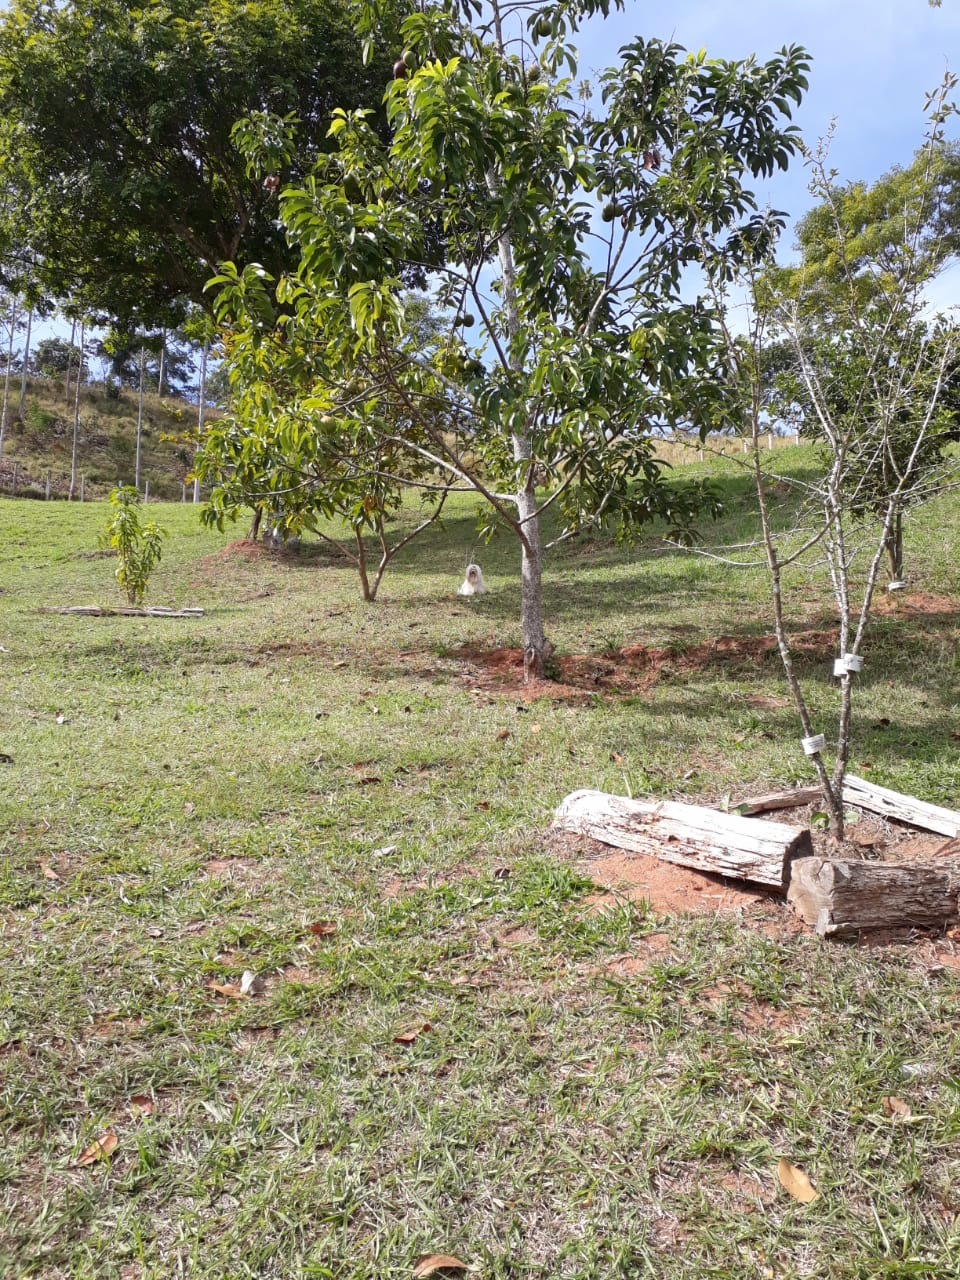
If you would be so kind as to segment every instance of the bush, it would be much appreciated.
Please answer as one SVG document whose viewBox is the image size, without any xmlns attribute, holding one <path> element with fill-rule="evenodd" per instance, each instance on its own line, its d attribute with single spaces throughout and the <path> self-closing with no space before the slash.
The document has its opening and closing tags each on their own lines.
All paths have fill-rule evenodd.
<svg viewBox="0 0 960 1280">
<path fill-rule="evenodd" d="M 132 486 L 123 486 L 112 491 L 109 500 L 114 510 L 106 529 L 103 541 L 105 545 L 116 552 L 118 562 L 115 574 L 117 581 L 125 591 L 130 604 L 135 607 L 142 603 L 150 576 L 162 553 L 162 540 L 167 532 L 152 521 L 140 527 L 140 496 Z"/>
</svg>

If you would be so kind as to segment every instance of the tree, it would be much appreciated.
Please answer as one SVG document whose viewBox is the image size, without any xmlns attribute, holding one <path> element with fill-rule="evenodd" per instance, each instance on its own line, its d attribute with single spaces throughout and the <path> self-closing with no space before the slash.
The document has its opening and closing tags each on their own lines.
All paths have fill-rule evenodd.
<svg viewBox="0 0 960 1280">
<path fill-rule="evenodd" d="M 415 429 L 400 409 L 390 420 L 383 415 L 393 412 L 380 396 L 369 415 L 360 408 L 376 378 L 371 369 L 365 382 L 353 381 L 354 416 L 348 427 L 330 412 L 330 399 L 323 391 L 329 359 L 323 333 L 282 323 L 265 276 L 250 269 L 241 276 L 230 266 L 213 283 L 224 287 L 218 306 L 232 313 L 235 327 L 227 339 L 232 390 L 229 411 L 210 427 L 198 458 L 196 479 L 212 486 L 201 519 L 221 529 L 245 507 L 255 508 L 250 537 L 257 537 L 263 514 L 284 541 L 308 528 L 355 565 L 365 601 L 374 601 L 384 574 L 393 558 L 440 517 L 451 484 L 438 477 L 433 462 L 410 446 L 420 441 L 428 453 L 430 437 L 409 435 Z M 428 351 L 438 340 L 441 328 L 426 299 L 409 297 L 405 309 L 409 332 L 406 351 L 391 352 L 392 357 Z M 421 490 L 421 513 L 412 529 L 389 528 L 410 489 Z M 348 524 L 352 545 L 330 534 L 322 525 L 335 518 Z M 365 541 L 375 539 L 377 560 L 372 565 Z"/>
<path fill-rule="evenodd" d="M 711 315 L 684 287 L 699 254 L 689 213 L 691 191 L 713 225 L 712 255 L 736 258 L 743 224 L 756 213 L 749 180 L 786 165 L 797 144 L 785 118 L 805 87 L 806 56 L 792 48 L 766 63 L 713 61 L 659 41 L 633 40 L 602 79 L 602 115 L 585 114 L 562 70 L 577 65 L 568 40 L 586 15 L 609 12 L 609 0 L 563 0 L 539 9 L 494 0 L 478 9 L 455 0 L 407 16 L 386 101 L 391 136 L 387 144 L 362 112 L 338 110 L 329 132 L 334 148 L 304 184 L 289 184 L 280 195 L 281 220 L 300 257 L 298 267 L 277 282 L 279 341 L 263 342 L 262 381 L 283 389 L 289 367 L 286 351 L 322 332 L 326 360 L 308 394 L 290 392 L 304 433 L 320 431 L 319 417 L 332 417 L 345 435 L 365 431 L 374 418 L 393 425 L 384 438 L 481 495 L 521 547 L 521 636 L 528 675 L 542 676 L 549 649 L 543 620 L 541 514 L 555 506 L 567 537 L 607 520 L 626 531 L 657 515 L 688 533 L 703 494 L 666 482 L 648 436 L 652 426 L 681 422 L 705 429 L 722 416 Z M 427 352 L 410 351 L 403 299 L 405 274 L 428 257 L 427 228 L 440 225 L 448 257 L 437 273 L 437 303 L 449 320 L 443 341 Z M 221 298 L 221 317 L 231 327 L 266 336 L 273 314 L 233 306 L 257 276 L 250 267 Z M 377 11 L 363 7 L 363 31 L 375 35 Z"/>
<path fill-rule="evenodd" d="M 264 0 L 254 5 L 235 0 L 170 0 L 159 6 L 131 0 L 17 0 L 0 18 L 0 128 L 11 207 L 18 211 L 9 228 L 10 253 L 29 252 L 40 260 L 51 292 L 62 299 L 82 293 L 81 309 L 153 328 L 176 323 L 186 303 L 208 307 L 202 286 L 222 260 L 258 261 L 278 271 L 287 258 L 272 193 L 251 177 L 230 136 L 235 122 L 253 112 L 268 111 L 287 119 L 293 144 L 284 176 L 296 179 L 312 166 L 322 145 L 323 123 L 334 105 L 376 106 L 386 69 L 381 59 L 365 70 L 359 44 L 344 8 L 333 0 Z"/>
<path fill-rule="evenodd" d="M 793 311 L 790 336 L 782 340 L 782 359 L 771 377 L 770 411 L 812 438 L 828 441 L 829 432 L 838 430 L 845 442 L 844 497 L 854 515 L 872 514 L 883 521 L 891 493 L 899 493 L 886 545 L 892 579 L 904 579 L 903 518 L 907 508 L 938 490 L 953 462 L 944 449 L 956 438 L 960 420 L 957 392 L 960 369 L 942 357 L 954 344 L 952 325 L 924 316 L 924 291 L 955 260 L 960 246 L 960 146 L 946 143 L 939 128 L 907 168 L 896 167 L 873 184 L 841 183 L 821 165 L 815 189 L 821 201 L 797 225 L 800 264 L 768 275 L 768 284 Z M 908 465 L 916 477 L 906 488 L 900 483 Z M 803 343 L 803 361 L 797 361 L 797 341 Z"/>
<path fill-rule="evenodd" d="M 930 120 L 925 145 L 909 170 L 895 171 L 871 188 L 838 184 L 822 149 L 811 157 L 811 190 L 820 203 L 799 227 L 803 258 L 798 268 L 776 269 L 770 261 L 779 228 L 771 222 L 737 272 L 754 302 L 748 334 L 734 333 L 727 310 L 729 277 L 710 274 L 727 355 L 729 381 L 739 396 L 742 425 L 753 441 L 751 461 L 758 496 L 762 543 L 771 585 L 774 627 L 786 675 L 804 732 L 803 747 L 817 772 L 833 832 L 841 840 L 844 833 L 843 788 L 851 753 L 853 697 L 883 557 L 899 544 L 901 512 L 956 481 L 957 459 L 944 454 L 944 444 L 957 430 L 956 380 L 960 354 L 960 328 L 948 317 L 928 317 L 927 289 L 952 256 L 950 221 L 941 218 L 945 123 L 954 110 L 948 98 L 957 81 L 950 75 L 928 102 Z M 833 674 L 840 680 L 836 743 L 832 770 L 824 763 L 825 735 L 817 732 L 794 658 L 784 583 L 788 566 L 816 546 L 828 569 L 839 645 Z M 781 533 L 775 526 L 760 438 L 769 414 L 794 414 L 823 445 L 823 474 L 803 482 L 802 522 Z"/>
</svg>

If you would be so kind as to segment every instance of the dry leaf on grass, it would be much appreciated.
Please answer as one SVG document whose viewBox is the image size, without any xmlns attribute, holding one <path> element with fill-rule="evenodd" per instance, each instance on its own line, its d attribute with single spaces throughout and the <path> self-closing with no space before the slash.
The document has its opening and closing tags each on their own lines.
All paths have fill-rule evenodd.
<svg viewBox="0 0 960 1280">
<path fill-rule="evenodd" d="M 503 741 L 507 740 L 510 736 L 510 731 L 506 729 L 502 729 L 502 730 L 498 732 L 496 736 L 498 741 Z"/>
<path fill-rule="evenodd" d="M 906 1119 L 912 1117 L 912 1111 L 908 1104 L 895 1096 L 885 1096 L 881 1098 L 881 1103 L 884 1113 L 889 1117 L 894 1118 L 898 1117 Z"/>
<path fill-rule="evenodd" d="M 807 1174 L 784 1157 L 780 1157 L 777 1172 L 780 1183 L 794 1198 L 804 1203 L 811 1203 L 819 1198 L 819 1193 L 813 1185 Z"/>
<path fill-rule="evenodd" d="M 414 1268 L 412 1273 L 416 1280 L 431 1276 L 441 1271 L 448 1270 L 458 1270 L 462 1271 L 467 1269 L 467 1264 L 453 1255 L 430 1255 L 420 1260 Z"/>
<path fill-rule="evenodd" d="M 325 937 L 334 935 L 338 932 L 338 927 L 336 923 L 329 921 L 315 921 L 308 926 L 308 932 L 313 935 L 319 937 Z"/>
<path fill-rule="evenodd" d="M 432 1031 L 432 1024 L 427 1022 L 411 1028 L 399 1034 L 394 1038 L 394 1042 L 405 1045 L 411 1044 L 421 1035 Z"/>
<path fill-rule="evenodd" d="M 135 1117 L 145 1117 L 153 1115 L 155 1110 L 155 1105 L 153 1100 L 149 1095 L 143 1094 L 138 1094 L 131 1097 L 128 1104 L 131 1114 Z"/>
<path fill-rule="evenodd" d="M 99 1160 L 109 1158 L 118 1145 L 118 1137 L 114 1130 L 108 1130 L 87 1147 L 76 1160 L 74 1167 L 84 1167 L 92 1164 Z"/>
<path fill-rule="evenodd" d="M 51 881 L 56 882 L 60 882 L 60 877 L 56 871 L 46 862 L 41 862 L 39 865 L 43 877 Z"/>
<path fill-rule="evenodd" d="M 221 984 L 211 981 L 207 983 L 207 989 L 228 998 L 239 999 L 241 995 L 240 985 L 233 983 Z"/>
</svg>

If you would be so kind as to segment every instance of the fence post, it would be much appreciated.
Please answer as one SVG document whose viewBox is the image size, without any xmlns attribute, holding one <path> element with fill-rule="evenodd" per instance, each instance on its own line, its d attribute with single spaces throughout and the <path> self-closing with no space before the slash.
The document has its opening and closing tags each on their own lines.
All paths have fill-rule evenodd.
<svg viewBox="0 0 960 1280">
<path fill-rule="evenodd" d="M 186 486 L 185 481 L 182 485 L 182 502 L 185 503 L 186 501 Z"/>
<path fill-rule="evenodd" d="M 12 482 L 12 495 L 15 499 L 17 493 L 18 471 L 19 464 L 16 460 L 13 465 Z"/>
<path fill-rule="evenodd" d="M 80 501 L 82 504 L 85 500 L 85 473 L 81 473 L 80 484 Z"/>
<path fill-rule="evenodd" d="M 774 445 L 773 446 L 774 437 L 772 431 L 768 433 L 768 444 L 767 442 L 768 451 L 773 449 Z"/>
<path fill-rule="evenodd" d="M 50 500 L 51 492 L 51 476 L 49 470 L 46 477 L 45 498 L 46 502 Z"/>
<path fill-rule="evenodd" d="M 149 481 L 147 478 L 144 483 L 144 501 L 145 503 L 149 501 Z"/>
</svg>

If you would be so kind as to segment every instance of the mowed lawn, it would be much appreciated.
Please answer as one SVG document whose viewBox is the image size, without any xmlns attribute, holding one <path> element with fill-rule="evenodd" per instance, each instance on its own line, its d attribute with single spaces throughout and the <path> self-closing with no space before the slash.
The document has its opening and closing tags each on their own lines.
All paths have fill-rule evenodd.
<svg viewBox="0 0 960 1280">
<path fill-rule="evenodd" d="M 553 807 L 576 787 L 714 802 L 809 778 L 775 654 L 749 657 L 751 641 L 769 632 L 763 575 L 663 547 L 652 532 L 635 547 L 571 542 L 550 555 L 545 593 L 549 631 L 561 659 L 644 646 L 670 650 L 655 679 L 527 701 L 461 652 L 518 645 L 518 556 L 507 538 L 478 547 L 470 501 L 389 569 L 376 604 L 364 605 L 352 567 L 313 544 L 298 556 L 260 554 L 200 528 L 191 506 L 150 507 L 171 532 L 148 602 L 203 607 L 197 619 L 62 617 L 44 607 L 121 601 L 110 559 L 96 550 L 106 506 L 0 500 L 0 1272 L 2 1277 L 407 1278 L 426 1255 L 452 1254 L 483 1280 L 730 1277 L 735 1279 L 960 1277 L 960 977 L 951 942 L 827 943 L 750 911 L 673 916 L 627 898 L 595 911 L 588 868 L 548 834 Z M 884 612 L 872 628 L 857 715 L 853 770 L 935 802 L 960 806 L 959 502 L 953 497 L 909 520 L 906 553 L 916 607 Z M 750 537 L 750 496 L 732 461 L 719 471 L 730 513 L 704 536 L 709 547 Z M 821 570 L 811 562 L 791 574 L 791 611 L 804 629 L 829 627 Z M 835 699 L 828 654 L 800 663 L 825 730 Z M 804 1205 L 779 1184 L 781 1156 L 809 1173 L 820 1197 Z M 480 560 L 491 593 L 473 602 L 455 596 L 468 558 Z M 716 662 L 685 663 L 684 654 L 721 635 L 744 641 Z"/>
</svg>

